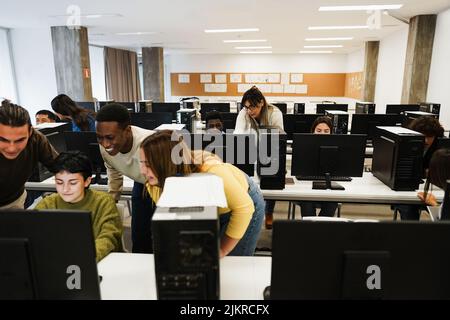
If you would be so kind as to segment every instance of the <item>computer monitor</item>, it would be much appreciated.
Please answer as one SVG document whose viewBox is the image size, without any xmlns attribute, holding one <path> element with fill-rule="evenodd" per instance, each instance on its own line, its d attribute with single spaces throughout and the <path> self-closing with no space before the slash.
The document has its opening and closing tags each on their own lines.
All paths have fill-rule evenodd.
<svg viewBox="0 0 450 320">
<path fill-rule="evenodd" d="M 153 102 L 152 105 L 152 112 L 157 112 L 159 113 L 164 112 L 168 112 L 172 113 L 172 120 L 176 120 L 177 118 L 177 111 L 180 110 L 180 103 L 174 102 Z"/>
<path fill-rule="evenodd" d="M 208 112 L 214 111 L 223 112 L 230 112 L 230 103 L 201 103 L 200 106 L 201 120 L 205 120 L 206 114 Z"/>
<path fill-rule="evenodd" d="M 79 101 L 74 103 L 79 106 L 79 107 L 87 109 L 93 111 L 91 112 L 96 112 L 96 102 L 92 101 Z"/>
<path fill-rule="evenodd" d="M 296 133 L 310 133 L 312 126 L 314 122 L 318 117 L 323 115 L 317 114 L 283 114 L 283 121 L 284 131 L 286 132 L 288 140 L 292 140 L 293 134 Z"/>
<path fill-rule="evenodd" d="M 433 103 L 423 102 L 419 104 L 421 105 L 420 106 L 419 111 L 428 112 L 435 114 L 436 114 L 438 119 L 439 119 L 441 104 L 437 103 Z"/>
<path fill-rule="evenodd" d="M 417 104 L 387 104 L 386 107 L 386 114 L 400 114 L 406 111 L 418 111 L 420 110 L 420 106 Z"/>
<path fill-rule="evenodd" d="M 0 247 L 2 259 L 0 266 L 0 299 L 96 299 L 100 299 L 99 279 L 97 271 L 95 243 L 92 229 L 91 216 L 90 212 L 82 211 L 37 211 L 13 210 L 0 210 Z"/>
<path fill-rule="evenodd" d="M 137 106 L 136 107 L 137 103 L 135 102 L 116 102 L 116 103 L 126 107 L 129 112 L 132 113 L 136 112 Z"/>
<path fill-rule="evenodd" d="M 337 222 L 286 220 L 275 220 L 273 224 L 271 284 L 270 289 L 270 298 L 275 299 L 450 299 L 450 254 L 450 223 L 446 222 L 437 223 L 404 221 L 400 222 Z"/>
<path fill-rule="evenodd" d="M 287 103 L 272 103 L 272 105 L 276 106 L 283 114 L 287 114 Z"/>
<path fill-rule="evenodd" d="M 348 112 L 348 104 L 317 104 L 316 111 L 317 114 L 325 114 L 325 111 L 328 110 L 336 110 Z"/>
<path fill-rule="evenodd" d="M 442 203 L 441 220 L 450 220 L 450 180 L 447 180 L 446 185 L 443 202 Z"/>
<path fill-rule="evenodd" d="M 106 101 L 99 101 L 98 104 L 99 110 L 103 107 L 108 104 L 116 102 L 113 100 L 108 100 Z"/>
<path fill-rule="evenodd" d="M 96 132 L 85 132 L 64 132 L 64 136 L 66 144 L 67 151 L 75 151 L 77 150 L 83 152 L 88 155 L 90 159 L 93 166 L 93 171 L 95 175 L 92 181 L 93 184 L 107 184 L 107 179 L 101 177 L 101 174 L 106 174 L 106 170 L 103 159 L 100 152 L 99 146 L 96 135 Z"/>
<path fill-rule="evenodd" d="M 305 103 L 294 103 L 294 108 L 293 113 L 296 114 L 304 114 L 305 112 Z"/>
<path fill-rule="evenodd" d="M 331 181 L 334 176 L 353 177 L 361 177 L 363 172 L 366 142 L 366 135 L 335 135 L 313 134 L 293 134 L 291 176 L 300 176 L 299 179 L 306 180 L 303 176 L 320 177 L 326 181 L 313 181 L 313 189 L 345 189 L 340 185 Z"/>
<path fill-rule="evenodd" d="M 354 134 L 366 134 L 369 141 L 374 137 L 375 129 L 378 126 L 401 126 L 404 121 L 405 116 L 398 114 L 352 114 L 351 133 Z"/>
<path fill-rule="evenodd" d="M 236 122 L 238 114 L 239 113 L 225 112 L 221 112 L 220 114 L 222 118 L 225 132 L 227 130 L 234 130 L 236 126 Z"/>
<path fill-rule="evenodd" d="M 437 114 L 421 111 L 405 111 L 404 114 L 405 114 L 405 118 L 403 123 L 403 127 L 408 128 L 409 128 L 413 121 L 421 117 L 432 117 L 438 119 L 438 115 Z"/>
<path fill-rule="evenodd" d="M 356 102 L 355 107 L 355 113 L 358 114 L 374 114 L 376 106 L 375 103 L 371 102 Z"/>
<path fill-rule="evenodd" d="M 166 112 L 153 112 L 151 113 L 131 113 L 130 115 L 131 121 L 131 125 L 137 126 L 146 129 L 153 130 L 163 124 L 172 124 L 172 113 Z"/>
</svg>

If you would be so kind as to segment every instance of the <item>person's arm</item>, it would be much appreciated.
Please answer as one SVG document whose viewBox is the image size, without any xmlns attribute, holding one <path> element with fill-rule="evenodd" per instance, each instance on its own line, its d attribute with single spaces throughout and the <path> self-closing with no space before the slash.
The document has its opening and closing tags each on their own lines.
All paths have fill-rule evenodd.
<svg viewBox="0 0 450 320">
<path fill-rule="evenodd" d="M 104 151 L 103 147 L 100 146 L 100 151 L 102 156 L 104 160 L 104 164 L 106 168 L 107 172 L 108 180 L 108 192 L 112 195 L 116 202 L 120 200 L 120 196 L 123 188 L 123 175 L 112 165 L 107 161 L 107 156 L 106 151 Z"/>
<path fill-rule="evenodd" d="M 426 199 L 425 198 L 424 192 L 419 192 L 417 196 L 419 197 L 419 199 L 427 205 L 433 206 L 437 206 L 439 205 L 434 195 L 430 193 L 428 193 Z"/>
<path fill-rule="evenodd" d="M 94 227 L 99 229 L 95 240 L 96 254 L 96 260 L 99 261 L 113 251 L 122 251 L 122 239 L 121 241 L 123 230 L 122 223 L 120 215 L 116 205 L 113 199 L 108 197 L 104 199 L 104 204 L 100 206 L 98 211 L 96 214 L 100 215 L 96 220 Z"/>
<path fill-rule="evenodd" d="M 48 169 L 50 169 L 53 164 L 53 160 L 58 156 L 57 152 L 49 142 L 47 138 L 41 133 L 37 131 L 33 128 L 32 135 L 36 135 L 32 138 L 36 141 L 37 145 L 38 153 L 38 160 Z"/>
<path fill-rule="evenodd" d="M 244 109 L 242 109 L 239 113 L 237 117 L 236 122 L 234 133 L 235 134 L 242 134 L 247 132 L 247 126 L 246 113 Z"/>
<path fill-rule="evenodd" d="M 282 112 L 277 108 L 276 110 L 275 108 L 272 114 L 270 126 L 275 126 L 283 130 L 284 132 L 283 116 Z"/>
<path fill-rule="evenodd" d="M 38 210 L 55 209 L 57 209 L 56 206 L 53 202 L 51 196 L 48 196 L 44 198 L 35 206 L 35 208 L 33 209 Z"/>
<path fill-rule="evenodd" d="M 234 248 L 238 243 L 240 241 L 236 239 L 230 237 L 225 234 L 222 238 L 220 244 L 220 258 L 222 258 L 228 255 Z"/>
</svg>

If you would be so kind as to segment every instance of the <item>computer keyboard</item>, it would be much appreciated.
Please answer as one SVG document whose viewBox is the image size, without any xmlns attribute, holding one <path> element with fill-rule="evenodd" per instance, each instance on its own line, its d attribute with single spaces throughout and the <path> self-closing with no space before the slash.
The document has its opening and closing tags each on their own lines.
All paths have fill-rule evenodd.
<svg viewBox="0 0 450 320">
<path fill-rule="evenodd" d="M 299 180 L 305 180 L 312 181 L 325 180 L 325 176 L 296 176 L 296 179 Z M 343 176 L 330 176 L 330 180 L 333 181 L 352 181 L 352 179 L 351 177 Z"/>
</svg>

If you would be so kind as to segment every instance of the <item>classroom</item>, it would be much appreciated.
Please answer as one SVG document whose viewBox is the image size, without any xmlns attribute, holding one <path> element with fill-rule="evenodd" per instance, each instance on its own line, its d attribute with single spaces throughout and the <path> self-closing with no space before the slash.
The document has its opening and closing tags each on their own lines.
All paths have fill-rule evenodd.
<svg viewBox="0 0 450 320">
<path fill-rule="evenodd" d="M 158 1 L 17 0 L 0 4 L 0 247 L 4 258 L 0 263 L 0 300 L 241 300 L 245 310 L 264 310 L 277 300 L 446 300 L 450 299 L 450 242 L 450 59 L 450 0 L 347 0 Z M 198 310 L 186 304 L 179 315 L 211 310 L 198 303 Z"/>
</svg>

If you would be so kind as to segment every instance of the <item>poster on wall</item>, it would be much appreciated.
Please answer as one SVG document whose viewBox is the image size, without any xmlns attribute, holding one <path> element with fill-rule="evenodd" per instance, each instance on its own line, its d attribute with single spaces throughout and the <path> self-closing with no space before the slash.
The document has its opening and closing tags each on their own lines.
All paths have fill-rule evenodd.
<svg viewBox="0 0 450 320">
<path fill-rule="evenodd" d="M 204 90 L 205 92 L 214 93 L 226 93 L 227 91 L 227 84 L 204 84 Z"/>
<path fill-rule="evenodd" d="M 200 82 L 203 83 L 211 83 L 212 81 L 212 75 L 210 74 L 200 74 Z"/>
<path fill-rule="evenodd" d="M 295 93 L 300 94 L 307 94 L 307 90 L 308 86 L 306 85 L 295 85 Z"/>
<path fill-rule="evenodd" d="M 241 83 L 242 81 L 242 74 L 230 74 L 230 82 L 233 83 Z"/>
<path fill-rule="evenodd" d="M 190 83 L 190 75 L 188 74 L 179 74 L 178 77 L 178 82 L 181 83 Z"/>
<path fill-rule="evenodd" d="M 303 83 L 303 74 L 299 73 L 291 73 L 290 78 L 290 82 L 293 83 Z"/>
<path fill-rule="evenodd" d="M 226 74 L 216 74 L 215 77 L 215 83 L 225 83 L 228 81 L 226 81 L 227 79 Z"/>
<path fill-rule="evenodd" d="M 244 84 L 238 84 L 238 91 L 239 93 L 243 93 L 250 89 L 254 84 L 246 83 Z"/>
</svg>

